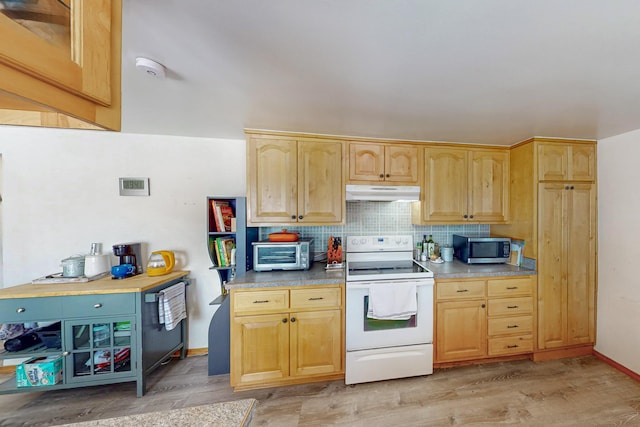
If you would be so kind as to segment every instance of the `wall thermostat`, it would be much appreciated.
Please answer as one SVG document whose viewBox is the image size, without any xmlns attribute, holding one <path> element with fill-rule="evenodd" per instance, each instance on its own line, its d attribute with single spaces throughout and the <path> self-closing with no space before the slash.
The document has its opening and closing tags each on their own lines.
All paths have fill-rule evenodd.
<svg viewBox="0 0 640 427">
<path fill-rule="evenodd" d="M 122 196 L 150 196 L 149 185 L 149 178 L 123 177 L 125 178 L 119 178 L 119 194 Z"/>
</svg>

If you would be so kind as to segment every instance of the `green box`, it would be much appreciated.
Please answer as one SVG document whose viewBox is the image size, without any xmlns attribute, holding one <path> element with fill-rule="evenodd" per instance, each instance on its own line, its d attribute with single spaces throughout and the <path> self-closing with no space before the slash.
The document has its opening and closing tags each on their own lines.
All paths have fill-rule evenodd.
<svg viewBox="0 0 640 427">
<path fill-rule="evenodd" d="M 16 379 L 17 387 L 48 386 L 62 382 L 62 371 L 63 359 L 62 355 L 53 355 L 55 356 L 37 357 L 31 358 L 16 367 Z"/>
</svg>

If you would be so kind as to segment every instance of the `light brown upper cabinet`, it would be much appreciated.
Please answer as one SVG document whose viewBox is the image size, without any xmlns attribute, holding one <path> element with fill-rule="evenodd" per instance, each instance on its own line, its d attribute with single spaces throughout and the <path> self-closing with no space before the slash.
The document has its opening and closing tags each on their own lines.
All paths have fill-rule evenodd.
<svg viewBox="0 0 640 427">
<path fill-rule="evenodd" d="M 10 42 L 0 43 L 0 123 L 56 126 L 54 113 L 69 117 L 66 123 L 73 125 L 76 119 L 103 128 L 120 130 L 121 0 L 70 1 L 41 0 L 37 2 L 10 2 L 0 9 L 0 39 Z"/>
<path fill-rule="evenodd" d="M 419 185 L 419 147 L 405 144 L 381 144 L 354 142 L 349 142 L 349 172 L 348 183 L 373 183 L 411 185 Z"/>
<path fill-rule="evenodd" d="M 508 220 L 509 204 L 509 152 L 504 149 L 488 149 L 453 147 L 425 147 L 424 152 L 425 170 L 423 188 L 423 201 L 412 204 L 412 221 L 419 224 L 486 223 L 503 223 Z"/>
<path fill-rule="evenodd" d="M 344 144 L 340 141 L 292 138 L 283 137 L 276 135 L 261 135 L 249 134 L 247 142 L 247 174 L 248 224 L 256 226 L 283 225 L 309 225 L 344 224 L 345 202 L 343 172 L 343 156 Z"/>
<path fill-rule="evenodd" d="M 538 159 L 539 181 L 584 181 L 593 182 L 596 178 L 596 148 L 592 145 L 547 142 L 549 143 L 538 143 Z"/>
</svg>

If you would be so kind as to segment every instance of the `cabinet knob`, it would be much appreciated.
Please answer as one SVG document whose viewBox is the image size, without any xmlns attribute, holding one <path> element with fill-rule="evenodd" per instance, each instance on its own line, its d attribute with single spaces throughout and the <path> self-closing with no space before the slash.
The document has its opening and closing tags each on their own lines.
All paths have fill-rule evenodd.
<svg viewBox="0 0 640 427">
<path fill-rule="evenodd" d="M 468 217 L 469 216 L 465 214 L 463 217 L 463 218 L 467 219 Z"/>
<path fill-rule="evenodd" d="M 26 309 L 21 307 L 22 308 L 19 308 L 15 311 L 18 313 L 22 313 L 26 311 Z"/>
<path fill-rule="evenodd" d="M 296 219 L 296 217 L 297 216 L 293 215 L 292 214 L 291 219 Z"/>
<path fill-rule="evenodd" d="M 71 354 L 69 351 L 66 351 L 61 354 L 63 356 L 67 356 Z"/>
<path fill-rule="evenodd" d="M 293 316 L 290 320 L 292 323 L 296 321 L 296 318 L 294 317 Z"/>
<path fill-rule="evenodd" d="M 379 177 L 379 178 L 383 179 L 384 178 L 384 174 L 380 174 Z"/>
<path fill-rule="evenodd" d="M 93 307 L 97 309 L 102 307 L 103 306 L 102 303 L 95 303 Z"/>
<path fill-rule="evenodd" d="M 390 174 L 386 174 L 386 178 L 390 178 Z"/>
<path fill-rule="evenodd" d="M 569 187 L 571 188 L 569 189 L 574 190 L 575 187 L 573 185 Z"/>
<path fill-rule="evenodd" d="M 487 305 L 483 303 L 481 306 L 481 308 L 485 308 L 486 306 Z"/>
<path fill-rule="evenodd" d="M 287 318 L 283 318 L 282 321 L 282 323 L 287 323 Z"/>
<path fill-rule="evenodd" d="M 473 217 L 474 219 L 474 215 L 470 215 L 471 220 Z"/>
<path fill-rule="evenodd" d="M 299 220 L 302 220 L 303 218 L 302 214 L 301 216 L 300 214 L 298 217 Z"/>
<path fill-rule="evenodd" d="M 567 186 L 569 185 L 565 186 L 565 190 L 569 190 L 569 186 Z"/>
</svg>

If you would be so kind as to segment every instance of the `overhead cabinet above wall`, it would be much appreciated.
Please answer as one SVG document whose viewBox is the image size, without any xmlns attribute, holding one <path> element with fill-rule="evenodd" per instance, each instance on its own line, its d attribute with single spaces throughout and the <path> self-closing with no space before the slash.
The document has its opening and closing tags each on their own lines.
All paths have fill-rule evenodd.
<svg viewBox="0 0 640 427">
<path fill-rule="evenodd" d="M 0 38 L 6 42 L 0 44 L 0 124 L 9 124 L 50 127 L 91 128 L 120 130 L 121 0 L 81 1 L 66 2 L 51 0 L 37 2 L 5 2 L 0 12 Z"/>
<path fill-rule="evenodd" d="M 419 164 L 419 146 L 403 144 L 391 144 L 356 142 L 348 142 L 349 162 L 348 183 L 361 184 L 415 185 L 419 185 Z"/>
<path fill-rule="evenodd" d="M 261 134 L 247 132 L 247 179 L 248 223 L 255 226 L 284 225 L 311 225 L 344 224 L 345 208 L 344 160 L 344 142 L 336 140 L 317 138 L 287 136 L 276 134 Z"/>
<path fill-rule="evenodd" d="M 496 224 L 508 222 L 509 216 L 509 153 L 507 149 L 459 147 L 445 146 L 441 147 L 427 146 L 424 150 L 424 166 L 423 197 L 421 202 L 417 202 L 412 205 L 412 220 L 414 224 L 440 224 L 473 223 Z"/>
</svg>

